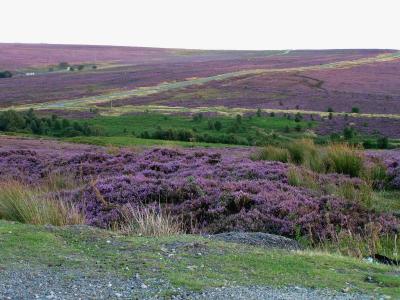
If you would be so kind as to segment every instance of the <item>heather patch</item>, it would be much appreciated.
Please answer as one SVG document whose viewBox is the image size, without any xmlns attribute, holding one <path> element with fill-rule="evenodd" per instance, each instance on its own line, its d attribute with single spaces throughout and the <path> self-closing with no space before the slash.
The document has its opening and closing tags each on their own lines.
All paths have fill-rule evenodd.
<svg viewBox="0 0 400 300">
<path fill-rule="evenodd" d="M 363 203 L 356 198 L 346 199 L 345 195 L 352 195 L 352 191 L 345 190 L 332 196 L 328 187 L 333 185 L 337 189 L 345 184 L 361 191 L 363 181 L 356 178 L 352 179 L 342 175 L 315 175 L 314 181 L 327 189 L 317 191 L 308 186 L 292 184 L 289 174 L 289 165 L 281 162 L 265 161 L 253 161 L 244 153 L 235 149 L 205 150 L 152 149 L 137 153 L 126 151 L 118 151 L 113 154 L 100 150 L 69 153 L 62 153 L 55 151 L 39 151 L 21 152 L 13 150 L 0 152 L 1 178 L 15 177 L 32 184 L 44 183 L 54 173 L 72 174 L 82 184 L 75 188 L 67 187 L 58 193 L 85 213 L 88 224 L 106 228 L 111 227 L 123 220 L 123 210 L 127 207 L 139 209 L 144 206 L 153 207 L 160 206 L 167 215 L 178 216 L 183 224 L 183 229 L 188 232 L 259 231 L 279 234 L 292 237 L 300 235 L 315 239 L 329 239 L 342 229 L 359 234 L 371 223 L 379 224 L 380 231 L 390 233 L 398 227 L 398 221 L 394 217 L 373 212 Z"/>
</svg>

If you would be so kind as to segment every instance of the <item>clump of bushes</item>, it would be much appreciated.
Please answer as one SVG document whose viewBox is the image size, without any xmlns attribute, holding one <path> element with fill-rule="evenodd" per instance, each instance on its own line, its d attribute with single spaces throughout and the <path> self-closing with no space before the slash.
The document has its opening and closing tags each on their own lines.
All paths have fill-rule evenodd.
<svg viewBox="0 0 400 300">
<path fill-rule="evenodd" d="M 32 109 L 27 111 L 19 112 L 12 110 L 8 110 L 0 113 L 0 131 L 11 132 L 31 133 L 41 135 L 50 135 L 60 137 L 88 136 L 92 135 L 96 136 L 104 134 L 104 130 L 98 126 L 90 126 L 86 123 L 81 124 L 76 121 L 72 122 L 66 119 L 61 119 L 54 115 L 50 117 L 38 117 Z"/>
</svg>

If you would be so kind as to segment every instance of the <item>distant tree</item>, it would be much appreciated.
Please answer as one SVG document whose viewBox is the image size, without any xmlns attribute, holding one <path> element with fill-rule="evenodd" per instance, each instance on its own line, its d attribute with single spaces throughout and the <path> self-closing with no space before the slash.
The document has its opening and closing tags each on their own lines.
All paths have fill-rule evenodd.
<svg viewBox="0 0 400 300">
<path fill-rule="evenodd" d="M 360 111 L 361 110 L 357 107 L 352 107 L 351 112 L 354 113 L 359 113 Z"/>
<path fill-rule="evenodd" d="M 81 64 L 82 65 L 78 65 L 77 68 L 80 72 L 82 70 L 86 67 L 85 66 Z"/>
<path fill-rule="evenodd" d="M 241 124 L 242 122 L 242 116 L 239 114 L 237 114 L 236 117 L 236 122 L 237 124 Z"/>
<path fill-rule="evenodd" d="M 66 69 L 70 66 L 68 62 L 60 62 L 58 65 L 59 68 L 62 69 Z"/>
<path fill-rule="evenodd" d="M 62 121 L 62 128 L 65 129 L 69 127 L 70 127 L 70 122 L 68 121 L 70 120 L 64 119 Z"/>
<path fill-rule="evenodd" d="M 11 78 L 13 75 L 11 72 L 6 70 L 7 71 L 1 71 L 0 74 L 0 78 Z"/>
<path fill-rule="evenodd" d="M 355 136 L 355 132 L 354 128 L 347 126 L 343 129 L 343 134 L 345 139 L 349 140 L 353 138 Z"/>
<path fill-rule="evenodd" d="M 222 128 L 222 123 L 218 120 L 217 120 L 214 125 L 215 129 L 218 131 L 220 131 Z"/>
<path fill-rule="evenodd" d="M 378 148 L 383 149 L 387 149 L 389 146 L 389 141 L 387 137 L 385 136 L 381 137 L 377 139 L 377 144 Z"/>
<path fill-rule="evenodd" d="M 62 126 L 61 122 L 57 119 L 53 122 L 53 126 L 54 130 L 58 131 L 61 130 Z"/>
<path fill-rule="evenodd" d="M 273 112 L 271 112 L 270 115 L 270 117 L 275 117 L 275 113 Z"/>
<path fill-rule="evenodd" d="M 333 108 L 332 107 L 328 107 L 327 112 L 331 112 L 330 113 L 334 112 Z"/>
<path fill-rule="evenodd" d="M 197 122 L 201 122 L 203 119 L 203 115 L 202 113 L 198 113 L 198 114 L 193 115 L 193 121 Z"/>
<path fill-rule="evenodd" d="M 210 130 L 214 130 L 215 128 L 214 122 L 210 120 L 208 122 L 208 129 Z"/>
<path fill-rule="evenodd" d="M 331 120 L 333 119 L 333 113 L 331 112 L 329 112 L 328 119 Z"/>
<path fill-rule="evenodd" d="M 300 122 L 303 118 L 303 117 L 300 113 L 296 113 L 295 118 L 295 122 Z"/>
<path fill-rule="evenodd" d="M 97 67 L 98 66 L 94 65 L 93 64 L 92 69 L 97 69 Z"/>
<path fill-rule="evenodd" d="M 257 111 L 256 115 L 257 113 L 257 117 L 261 117 L 262 112 L 260 108 L 258 108 Z"/>
<path fill-rule="evenodd" d="M 0 131 L 12 131 L 20 129 L 23 129 L 25 126 L 25 121 L 23 117 L 18 113 L 12 110 L 9 110 L 2 113 L 0 113 Z"/>
</svg>

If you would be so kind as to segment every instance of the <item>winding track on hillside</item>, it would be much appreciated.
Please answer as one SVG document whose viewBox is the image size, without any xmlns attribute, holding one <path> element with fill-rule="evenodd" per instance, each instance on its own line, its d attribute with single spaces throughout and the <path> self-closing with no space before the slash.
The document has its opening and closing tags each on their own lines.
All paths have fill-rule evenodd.
<svg viewBox="0 0 400 300">
<path fill-rule="evenodd" d="M 381 54 L 376 56 L 352 60 L 339 61 L 335 62 L 317 65 L 298 67 L 263 69 L 254 69 L 231 72 L 221 74 L 207 77 L 191 78 L 186 80 L 180 81 L 164 82 L 153 86 L 139 87 L 131 90 L 115 91 L 100 95 L 73 99 L 57 100 L 40 103 L 16 105 L 3 108 L 1 110 L 13 109 L 18 110 L 24 110 L 32 108 L 36 110 L 49 110 L 53 109 L 72 110 L 86 110 L 90 107 L 95 107 L 97 104 L 111 102 L 117 100 L 125 99 L 138 96 L 146 96 L 159 93 L 183 88 L 195 85 L 201 85 L 213 81 L 219 81 L 234 78 L 252 75 L 259 75 L 271 73 L 301 72 L 326 69 L 341 69 L 350 68 L 362 65 L 396 60 L 400 59 L 400 51 L 395 53 Z"/>
</svg>

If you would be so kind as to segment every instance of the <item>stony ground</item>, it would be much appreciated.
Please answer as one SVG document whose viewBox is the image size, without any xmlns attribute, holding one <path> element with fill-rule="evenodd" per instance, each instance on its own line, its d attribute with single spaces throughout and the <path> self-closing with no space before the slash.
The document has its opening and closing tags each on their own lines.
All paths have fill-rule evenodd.
<svg viewBox="0 0 400 300">
<path fill-rule="evenodd" d="M 153 279 L 150 285 L 148 279 L 145 284 L 138 274 L 130 279 L 122 279 L 112 276 L 101 274 L 89 277 L 84 273 L 66 269 L 50 270 L 38 270 L 27 266 L 22 270 L 4 270 L 0 272 L 0 299 L 7 299 L 131 299 L 161 299 L 165 298 L 180 299 L 284 299 L 362 299 L 373 299 L 367 295 L 340 292 L 324 289 L 303 288 L 296 286 L 277 288 L 265 286 L 248 286 L 226 287 L 207 289 L 201 292 L 195 292 L 180 288 L 173 288 L 168 282 L 158 279 Z"/>
<path fill-rule="evenodd" d="M 291 247 L 297 249 L 298 244 L 285 238 L 257 233 L 231 233 L 215 236 L 184 235 L 158 238 L 131 236 L 124 236 L 117 233 L 84 226 L 55 227 L 26 225 L 0 221 L 0 299 L 400 299 L 400 269 L 341 256 L 303 250 L 287 250 Z"/>
</svg>

